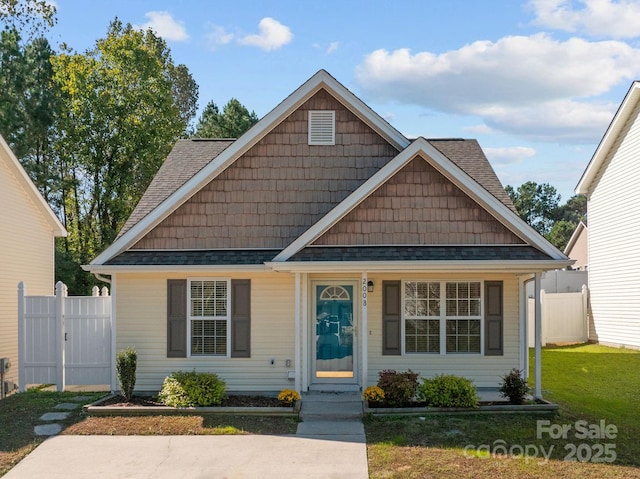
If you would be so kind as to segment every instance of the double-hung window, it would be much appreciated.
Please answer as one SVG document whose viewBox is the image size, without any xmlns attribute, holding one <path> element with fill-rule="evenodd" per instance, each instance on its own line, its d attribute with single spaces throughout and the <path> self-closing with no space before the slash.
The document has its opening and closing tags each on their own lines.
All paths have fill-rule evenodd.
<svg viewBox="0 0 640 479">
<path fill-rule="evenodd" d="M 188 297 L 189 343 L 191 356 L 227 356 L 229 349 L 230 315 L 230 281 L 226 279 L 189 279 Z"/>
<path fill-rule="evenodd" d="M 405 281 L 403 295 L 404 337 L 404 353 L 481 353 L 481 343 L 482 305 L 481 303 L 482 285 L 480 281 Z"/>
</svg>

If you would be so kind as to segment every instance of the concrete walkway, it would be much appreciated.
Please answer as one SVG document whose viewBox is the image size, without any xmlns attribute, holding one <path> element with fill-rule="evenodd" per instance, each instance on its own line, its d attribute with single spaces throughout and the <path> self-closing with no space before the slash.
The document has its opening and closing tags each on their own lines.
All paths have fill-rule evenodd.
<svg viewBox="0 0 640 479">
<path fill-rule="evenodd" d="M 307 479 L 368 479 L 368 470 L 364 429 L 361 421 L 362 405 L 359 395 L 309 393 L 303 396 L 300 423 L 296 435 L 282 436 L 248 435 L 244 436 L 56 436 L 48 439 L 5 475 L 5 479 L 24 479 L 38 477 L 73 479 L 95 478 L 170 479 L 177 477 L 200 478 L 219 478 L 266 479 L 288 477 L 303 477 Z"/>
</svg>

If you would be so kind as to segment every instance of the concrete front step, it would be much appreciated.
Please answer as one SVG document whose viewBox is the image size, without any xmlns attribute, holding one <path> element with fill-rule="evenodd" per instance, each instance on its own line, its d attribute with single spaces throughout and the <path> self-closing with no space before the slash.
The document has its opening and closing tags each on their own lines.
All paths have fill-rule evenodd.
<svg viewBox="0 0 640 479">
<path fill-rule="evenodd" d="M 362 417 L 363 411 L 363 403 L 359 393 L 325 393 L 311 392 L 303 395 L 302 400 L 300 416 L 304 421 L 318 421 L 325 420 L 329 421 L 338 419 L 343 420 L 353 419 L 358 420 Z"/>
</svg>

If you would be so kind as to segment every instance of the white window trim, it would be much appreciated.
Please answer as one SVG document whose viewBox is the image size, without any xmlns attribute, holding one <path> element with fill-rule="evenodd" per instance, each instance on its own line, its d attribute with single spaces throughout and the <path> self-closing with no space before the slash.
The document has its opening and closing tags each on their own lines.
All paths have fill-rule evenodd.
<svg viewBox="0 0 640 479">
<path fill-rule="evenodd" d="M 330 146 L 335 145 L 336 124 L 335 117 L 335 110 L 308 110 L 308 145 L 321 145 Z M 317 114 L 330 115 L 331 119 L 331 124 L 330 141 L 325 140 L 321 141 L 315 139 L 314 141 L 312 134 L 312 127 L 313 117 Z"/>
<path fill-rule="evenodd" d="M 196 359 L 203 358 L 209 359 L 214 358 L 231 358 L 231 278 L 207 277 L 191 277 L 187 279 L 187 322 L 188 326 L 187 337 L 187 357 Z M 192 316 L 191 311 L 191 283 L 199 281 L 216 281 L 221 282 L 223 281 L 227 283 L 227 302 L 226 309 L 227 313 L 226 317 L 200 316 Z M 226 333 L 226 355 L 192 355 L 191 351 L 192 337 L 192 320 L 204 320 L 226 320 L 227 324 Z"/>
<path fill-rule="evenodd" d="M 401 281 L 401 287 L 402 291 L 401 298 L 401 338 L 402 356 L 443 356 L 450 355 L 479 356 L 484 356 L 485 313 L 484 304 L 484 280 L 474 279 L 450 279 L 446 280 L 434 279 L 407 279 Z M 431 283 L 440 283 L 440 315 L 428 318 L 440 320 L 440 352 L 406 352 L 406 332 L 405 327 L 406 323 L 405 312 L 405 284 L 414 282 Z M 471 316 L 466 316 L 446 317 L 446 283 L 470 283 L 474 282 L 480 282 L 480 350 L 478 353 L 472 352 L 446 352 L 446 323 L 447 319 L 456 320 L 477 320 L 479 317 Z"/>
</svg>

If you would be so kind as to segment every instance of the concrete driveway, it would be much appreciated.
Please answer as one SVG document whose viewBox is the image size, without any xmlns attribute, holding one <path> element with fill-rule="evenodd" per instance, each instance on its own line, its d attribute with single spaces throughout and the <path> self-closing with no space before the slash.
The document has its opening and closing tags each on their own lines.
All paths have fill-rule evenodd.
<svg viewBox="0 0 640 479">
<path fill-rule="evenodd" d="M 5 479 L 46 477 L 50 479 L 118 478 L 173 479 L 177 477 L 194 478 L 262 479 L 287 477 L 311 479 L 318 478 L 335 478 L 364 479 L 368 478 L 366 443 L 306 438 L 291 436 L 264 436 L 258 435 L 236 436 L 63 436 L 49 438 L 5 475 Z"/>
</svg>

